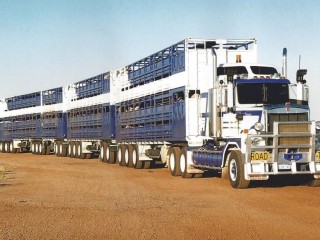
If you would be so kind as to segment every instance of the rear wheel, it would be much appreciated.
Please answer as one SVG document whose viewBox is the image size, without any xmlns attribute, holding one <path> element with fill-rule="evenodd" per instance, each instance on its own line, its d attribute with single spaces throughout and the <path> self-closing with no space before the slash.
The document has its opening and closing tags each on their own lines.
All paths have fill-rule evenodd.
<svg viewBox="0 0 320 240">
<path fill-rule="evenodd" d="M 61 155 L 60 152 L 60 143 L 58 142 L 56 142 L 54 146 L 54 152 L 56 156 L 60 156 Z"/>
<path fill-rule="evenodd" d="M 8 148 L 10 153 L 13 153 L 13 143 L 12 142 L 8 142 L 8 146 L 10 146 Z"/>
<path fill-rule="evenodd" d="M 8 150 L 8 146 L 7 142 L 2 143 L 4 144 L 4 152 L 6 152 L 7 154 Z"/>
<path fill-rule="evenodd" d="M 61 156 L 63 157 L 67 157 L 68 155 L 68 146 L 64 146 L 62 142 L 60 145 Z"/>
<path fill-rule="evenodd" d="M 122 144 L 120 144 L 118 148 L 117 156 L 118 162 L 120 166 L 124 166 L 126 165 L 125 160 L 125 146 Z"/>
<path fill-rule="evenodd" d="M 169 168 L 170 172 L 172 176 L 179 176 L 181 175 L 180 166 L 180 158 L 181 152 L 179 147 L 171 147 L 168 152 Z"/>
<path fill-rule="evenodd" d="M 133 160 L 133 148 L 135 148 L 131 145 L 128 145 L 127 148 L 129 157 L 128 161 L 128 165 L 127 166 L 131 168 L 134 167 Z"/>
<path fill-rule="evenodd" d="M 51 147 L 49 146 L 45 146 L 45 155 L 50 155 L 51 149 Z"/>
<path fill-rule="evenodd" d="M 116 153 L 115 151 L 111 151 L 111 149 L 110 144 L 107 144 L 106 149 L 106 154 L 107 162 L 110 164 L 114 164 L 116 160 Z"/>
<path fill-rule="evenodd" d="M 139 169 L 143 168 L 143 161 L 140 160 L 139 157 L 138 145 L 134 145 L 133 147 L 132 154 L 132 161 L 135 169 Z"/>
<path fill-rule="evenodd" d="M 100 149 L 100 158 L 102 162 L 107 162 L 106 151 L 107 143 L 105 142 L 103 142 Z"/>
<path fill-rule="evenodd" d="M 182 178 L 192 178 L 192 174 L 187 172 L 188 165 L 187 164 L 187 152 L 186 148 L 182 148 L 181 150 L 180 159 L 180 169 Z"/>
<path fill-rule="evenodd" d="M 83 153 L 82 150 L 81 142 L 79 143 L 78 152 L 78 157 L 81 159 L 86 159 L 86 153 Z"/>
<path fill-rule="evenodd" d="M 81 142 L 75 142 L 75 153 L 74 151 L 75 158 L 80 158 L 80 154 Z"/>
<path fill-rule="evenodd" d="M 242 189 L 249 187 L 250 181 L 245 179 L 244 174 L 244 166 L 242 162 L 241 155 L 240 151 L 231 151 L 231 152 L 228 157 L 229 161 L 228 170 L 228 175 L 230 183 L 233 188 Z"/>
</svg>

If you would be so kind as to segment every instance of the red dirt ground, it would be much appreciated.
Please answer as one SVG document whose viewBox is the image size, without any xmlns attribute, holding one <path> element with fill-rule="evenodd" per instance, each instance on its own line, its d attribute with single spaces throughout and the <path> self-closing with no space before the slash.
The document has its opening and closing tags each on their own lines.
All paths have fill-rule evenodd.
<svg viewBox="0 0 320 240">
<path fill-rule="evenodd" d="M 179 177 L 171 177 L 168 169 L 162 168 L 139 170 L 102 163 L 98 160 L 84 160 L 27 154 L 10 154 L 0 153 L 0 166 L 6 170 L 6 177 L 0 180 L 0 239 L 305 239 L 320 239 L 320 189 L 285 183 L 290 185 L 258 183 L 255 187 L 243 190 L 232 189 L 227 180 L 216 177 L 209 177 L 194 179 L 183 179 Z"/>
</svg>

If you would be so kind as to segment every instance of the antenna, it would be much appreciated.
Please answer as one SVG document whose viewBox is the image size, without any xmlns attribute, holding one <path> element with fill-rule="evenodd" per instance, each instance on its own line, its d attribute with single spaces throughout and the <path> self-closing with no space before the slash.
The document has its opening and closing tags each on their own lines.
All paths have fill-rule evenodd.
<svg viewBox="0 0 320 240">
<path fill-rule="evenodd" d="M 299 71 L 300 69 L 301 59 L 301 55 L 299 55 Z"/>
</svg>

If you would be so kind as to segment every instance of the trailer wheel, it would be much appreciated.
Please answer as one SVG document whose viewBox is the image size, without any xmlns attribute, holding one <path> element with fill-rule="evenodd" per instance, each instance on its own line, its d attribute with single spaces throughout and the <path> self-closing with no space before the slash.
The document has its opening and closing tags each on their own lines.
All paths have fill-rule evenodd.
<svg viewBox="0 0 320 240">
<path fill-rule="evenodd" d="M 120 144 L 118 148 L 117 156 L 118 162 L 120 166 L 124 166 L 126 165 L 125 162 L 124 158 L 125 150 L 125 146 L 122 144 Z"/>
<path fill-rule="evenodd" d="M 8 142 L 9 148 L 9 153 L 13 153 L 13 143 L 12 142 Z"/>
<path fill-rule="evenodd" d="M 63 157 L 67 157 L 68 155 L 68 148 L 70 147 L 66 146 L 63 146 L 63 143 L 60 143 L 61 156 Z"/>
<path fill-rule="evenodd" d="M 130 156 L 129 149 L 129 145 L 124 145 L 124 155 L 123 157 L 125 166 L 129 167 Z"/>
<path fill-rule="evenodd" d="M 69 147 L 69 157 L 74 158 L 74 145 L 75 143 L 74 142 L 70 142 Z"/>
<path fill-rule="evenodd" d="M 77 141 L 76 143 L 75 141 L 75 151 L 74 152 L 75 158 L 80 158 L 80 152 L 81 146 L 81 142 Z"/>
<path fill-rule="evenodd" d="M 244 166 L 241 159 L 241 155 L 240 151 L 231 151 L 231 152 L 228 157 L 229 158 L 229 162 L 228 169 L 229 169 L 228 174 L 229 180 L 232 187 L 238 189 L 244 189 L 248 187 L 250 182 L 250 181 L 245 179 L 244 176 Z"/>
<path fill-rule="evenodd" d="M 59 143 L 57 141 L 54 145 L 54 154 L 57 156 L 59 156 L 59 149 L 60 151 L 59 147 Z"/>
<path fill-rule="evenodd" d="M 143 161 L 140 160 L 139 157 L 138 145 L 134 145 L 133 148 L 132 154 L 132 158 L 133 164 L 135 169 L 142 169 L 143 167 Z"/>
<path fill-rule="evenodd" d="M 32 154 L 35 154 L 35 148 L 36 148 L 34 143 L 31 143 L 31 150 Z"/>
<path fill-rule="evenodd" d="M 77 156 L 81 159 L 86 159 L 86 153 L 83 153 L 82 151 L 81 142 L 79 145 L 79 153 L 78 151 L 79 156 Z"/>
<path fill-rule="evenodd" d="M 51 146 L 46 146 L 45 149 L 45 155 L 50 155 L 51 151 Z"/>
<path fill-rule="evenodd" d="M 182 178 L 192 178 L 192 174 L 187 172 L 187 166 L 188 168 L 187 161 L 187 152 L 186 148 L 182 148 L 181 150 L 180 159 L 180 169 Z"/>
<path fill-rule="evenodd" d="M 1 148 L 1 150 L 0 148 L 1 152 L 5 152 L 4 142 L 1 142 L 1 146 L 0 144 Z"/>
<path fill-rule="evenodd" d="M 107 162 L 107 158 L 106 153 L 107 143 L 105 142 L 103 142 L 100 149 L 100 157 L 101 161 L 105 163 Z"/>
<path fill-rule="evenodd" d="M 179 147 L 171 147 L 168 152 L 169 162 L 169 166 L 170 172 L 172 176 L 179 176 L 181 175 L 180 164 L 180 158 L 181 152 Z"/>
<path fill-rule="evenodd" d="M 133 160 L 133 148 L 135 148 L 131 145 L 128 145 L 127 147 L 128 153 L 128 157 L 129 157 L 128 161 L 128 165 L 126 165 L 130 168 L 134 167 Z"/>
<path fill-rule="evenodd" d="M 115 151 L 111 151 L 110 144 L 107 144 L 106 149 L 106 154 L 107 162 L 110 164 L 114 164 L 116 160 L 116 153 Z"/>
</svg>

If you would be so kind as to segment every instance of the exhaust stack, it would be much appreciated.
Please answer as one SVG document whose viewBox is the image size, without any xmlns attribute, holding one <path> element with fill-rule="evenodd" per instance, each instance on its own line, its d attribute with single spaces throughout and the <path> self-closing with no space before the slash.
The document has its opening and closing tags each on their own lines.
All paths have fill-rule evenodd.
<svg viewBox="0 0 320 240">
<path fill-rule="evenodd" d="M 217 76 L 217 56 L 215 51 L 216 50 L 212 48 L 213 66 L 213 85 L 212 83 L 213 88 L 211 89 L 209 89 L 209 135 L 212 136 L 216 136 L 217 132 L 217 105 L 216 98 L 214 95 L 214 90 L 216 86 Z"/>
<path fill-rule="evenodd" d="M 283 77 L 287 78 L 287 49 L 285 48 L 283 48 L 283 60 L 282 75 Z"/>
</svg>

